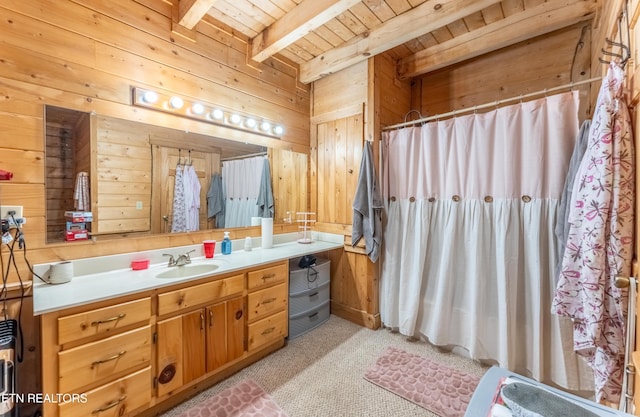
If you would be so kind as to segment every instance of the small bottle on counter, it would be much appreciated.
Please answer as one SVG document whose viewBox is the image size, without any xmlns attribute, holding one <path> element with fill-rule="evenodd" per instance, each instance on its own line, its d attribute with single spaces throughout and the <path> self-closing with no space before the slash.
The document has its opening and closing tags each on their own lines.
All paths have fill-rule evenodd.
<svg viewBox="0 0 640 417">
<path fill-rule="evenodd" d="M 252 238 L 247 236 L 245 239 L 244 246 L 244 250 L 247 251 L 251 251 L 252 249 Z"/>
<path fill-rule="evenodd" d="M 231 254 L 232 250 L 232 243 L 229 236 L 229 232 L 224 232 L 224 237 L 222 241 L 221 252 L 223 255 L 227 255 Z"/>
</svg>

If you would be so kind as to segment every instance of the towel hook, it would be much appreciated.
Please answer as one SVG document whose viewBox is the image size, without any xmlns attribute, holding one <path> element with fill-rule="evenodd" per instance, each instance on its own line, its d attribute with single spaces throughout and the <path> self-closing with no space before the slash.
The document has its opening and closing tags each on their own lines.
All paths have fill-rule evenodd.
<svg viewBox="0 0 640 417">
<path fill-rule="evenodd" d="M 418 114 L 419 118 L 418 120 L 423 118 L 422 114 L 417 110 L 413 109 L 411 110 L 405 114 L 404 120 L 405 124 L 409 115 L 414 112 Z"/>
</svg>

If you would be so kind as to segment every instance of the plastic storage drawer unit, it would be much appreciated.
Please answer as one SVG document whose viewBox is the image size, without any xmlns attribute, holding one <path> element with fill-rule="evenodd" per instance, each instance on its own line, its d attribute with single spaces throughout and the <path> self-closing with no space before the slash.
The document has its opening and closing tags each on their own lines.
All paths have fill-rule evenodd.
<svg viewBox="0 0 640 417">
<path fill-rule="evenodd" d="M 330 313 L 330 263 L 328 259 L 317 258 L 315 266 L 311 268 L 299 268 L 297 259 L 290 261 L 289 269 L 290 273 L 289 294 L 289 340 L 297 337 L 315 328 L 329 319 Z"/>
</svg>

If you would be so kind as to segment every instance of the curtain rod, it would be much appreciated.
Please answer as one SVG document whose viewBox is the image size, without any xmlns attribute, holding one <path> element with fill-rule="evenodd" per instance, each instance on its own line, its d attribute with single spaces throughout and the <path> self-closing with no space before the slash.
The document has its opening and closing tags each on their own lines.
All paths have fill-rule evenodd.
<svg viewBox="0 0 640 417">
<path fill-rule="evenodd" d="M 264 152 L 261 152 L 250 154 L 240 156 L 232 157 L 221 159 L 222 162 L 227 161 L 241 159 L 249 158 L 251 157 L 264 156 L 268 154 L 265 150 Z"/>
<path fill-rule="evenodd" d="M 473 112 L 480 109 L 495 107 L 507 103 L 517 101 L 521 101 L 524 99 L 546 94 L 565 89 L 602 80 L 602 77 L 598 77 L 571 83 L 538 91 L 536 92 L 524 94 L 519 96 L 500 100 L 464 109 L 454 110 L 450 112 L 425 117 L 415 120 L 384 127 L 383 126 L 382 131 L 385 131 L 427 122 L 433 120 L 466 113 Z"/>
</svg>

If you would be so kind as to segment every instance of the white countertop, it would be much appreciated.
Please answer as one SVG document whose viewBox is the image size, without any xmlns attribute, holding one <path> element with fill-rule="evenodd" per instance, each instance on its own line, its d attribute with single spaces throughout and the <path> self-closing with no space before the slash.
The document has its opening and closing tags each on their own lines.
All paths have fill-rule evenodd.
<svg viewBox="0 0 640 417">
<path fill-rule="evenodd" d="M 216 251 L 212 259 L 204 259 L 202 244 L 132 253 L 74 260 L 70 260 L 74 265 L 74 276 L 70 282 L 56 285 L 51 285 L 43 282 L 37 277 L 33 276 L 33 314 L 37 315 L 114 298 L 135 293 L 164 287 L 208 276 L 213 276 L 314 253 L 326 251 L 343 247 L 343 236 L 324 233 L 313 233 L 313 243 L 303 244 L 296 242 L 297 234 L 274 235 L 273 248 L 265 249 L 260 248 L 260 238 L 253 238 L 253 247 L 251 251 L 244 252 L 244 239 L 232 241 L 234 250 L 230 255 L 221 255 L 219 241 L 216 245 Z M 191 265 L 213 263 L 220 267 L 214 271 L 187 278 L 156 278 L 157 273 L 168 270 L 166 252 L 176 256 L 192 250 L 196 251 L 191 254 Z M 150 267 L 144 270 L 134 271 L 130 266 L 132 260 L 150 259 Z M 45 276 L 50 264 L 34 265 L 34 272 L 40 276 Z"/>
</svg>

